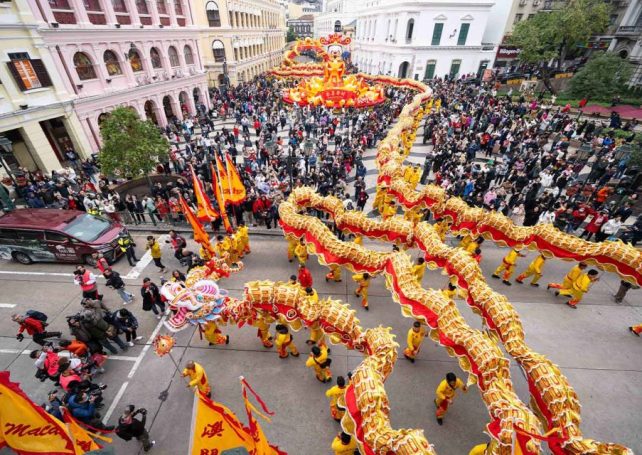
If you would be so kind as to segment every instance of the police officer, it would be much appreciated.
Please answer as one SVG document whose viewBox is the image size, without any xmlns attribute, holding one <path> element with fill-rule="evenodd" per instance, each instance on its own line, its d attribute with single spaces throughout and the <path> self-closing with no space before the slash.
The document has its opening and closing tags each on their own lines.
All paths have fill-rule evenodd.
<svg viewBox="0 0 642 455">
<path fill-rule="evenodd" d="M 131 237 L 127 236 L 128 237 L 121 237 L 118 239 L 118 243 L 121 249 L 121 251 L 125 253 L 128 261 L 131 266 L 135 266 L 139 259 L 136 258 L 135 253 L 134 247 L 135 245 Z"/>
</svg>

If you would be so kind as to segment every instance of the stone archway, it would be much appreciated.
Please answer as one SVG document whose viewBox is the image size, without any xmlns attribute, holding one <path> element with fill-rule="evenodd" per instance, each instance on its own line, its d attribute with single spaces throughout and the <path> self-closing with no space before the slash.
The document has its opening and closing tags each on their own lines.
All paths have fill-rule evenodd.
<svg viewBox="0 0 642 455">
<path fill-rule="evenodd" d="M 147 100 L 144 104 L 144 110 L 146 119 L 157 125 L 159 125 L 158 119 L 156 114 L 156 110 L 157 108 L 156 103 L 152 100 Z"/>
<path fill-rule="evenodd" d="M 400 78 L 404 78 L 408 77 L 409 63 L 410 62 L 404 61 L 399 67 L 398 77 Z"/>
<path fill-rule="evenodd" d="M 168 120 L 168 121 L 172 121 L 176 116 L 173 109 L 173 100 L 171 96 L 170 95 L 166 95 L 165 97 L 164 95 L 162 102 L 165 115 Z"/>
<path fill-rule="evenodd" d="M 111 113 L 109 112 L 102 112 L 98 117 L 97 121 L 99 128 L 103 126 L 102 125 L 111 115 Z"/>
<path fill-rule="evenodd" d="M 190 102 L 188 93 L 185 91 L 181 91 L 178 96 L 180 108 L 182 113 L 184 117 L 192 113 L 191 110 L 191 104 Z"/>
</svg>

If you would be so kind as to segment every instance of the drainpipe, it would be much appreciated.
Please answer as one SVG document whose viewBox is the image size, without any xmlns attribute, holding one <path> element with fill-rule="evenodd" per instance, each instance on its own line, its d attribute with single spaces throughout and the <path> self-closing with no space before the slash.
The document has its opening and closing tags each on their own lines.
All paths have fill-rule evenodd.
<svg viewBox="0 0 642 455">
<path fill-rule="evenodd" d="M 72 88 L 75 94 L 78 95 L 78 90 L 75 83 L 74 82 L 61 51 L 59 45 L 56 45 L 55 47 L 59 57 L 61 61 L 66 74 L 72 86 Z"/>
</svg>

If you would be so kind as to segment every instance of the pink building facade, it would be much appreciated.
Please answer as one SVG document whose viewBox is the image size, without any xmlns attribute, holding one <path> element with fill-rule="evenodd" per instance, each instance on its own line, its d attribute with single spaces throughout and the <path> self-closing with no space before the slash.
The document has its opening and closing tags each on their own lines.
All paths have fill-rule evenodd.
<svg viewBox="0 0 642 455">
<path fill-rule="evenodd" d="M 209 109 L 208 84 L 198 46 L 198 35 L 193 24 L 189 0 L 28 0 L 35 16 L 43 23 L 40 30 L 44 43 L 51 51 L 55 63 L 69 93 L 74 94 L 73 106 L 91 145 L 90 154 L 100 149 L 100 122 L 116 106 L 130 106 L 137 111 L 140 117 L 149 119 L 161 127 L 174 119 L 180 120 L 202 108 Z"/>
</svg>

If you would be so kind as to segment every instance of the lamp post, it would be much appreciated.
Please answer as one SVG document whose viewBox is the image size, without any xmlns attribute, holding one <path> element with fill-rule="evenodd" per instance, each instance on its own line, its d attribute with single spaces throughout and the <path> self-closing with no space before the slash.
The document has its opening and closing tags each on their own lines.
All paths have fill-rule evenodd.
<svg viewBox="0 0 642 455">
<path fill-rule="evenodd" d="M 3 157 L 4 153 L 11 154 L 12 152 L 12 142 L 4 136 L 0 136 L 0 167 L 4 168 L 5 171 L 12 181 L 17 193 L 18 189 L 18 185 L 13 173 Z M 11 199 L 9 193 L 4 186 L 0 183 L 0 202 L 1 200 L 5 211 L 11 211 L 15 209 L 15 205 Z"/>
</svg>

